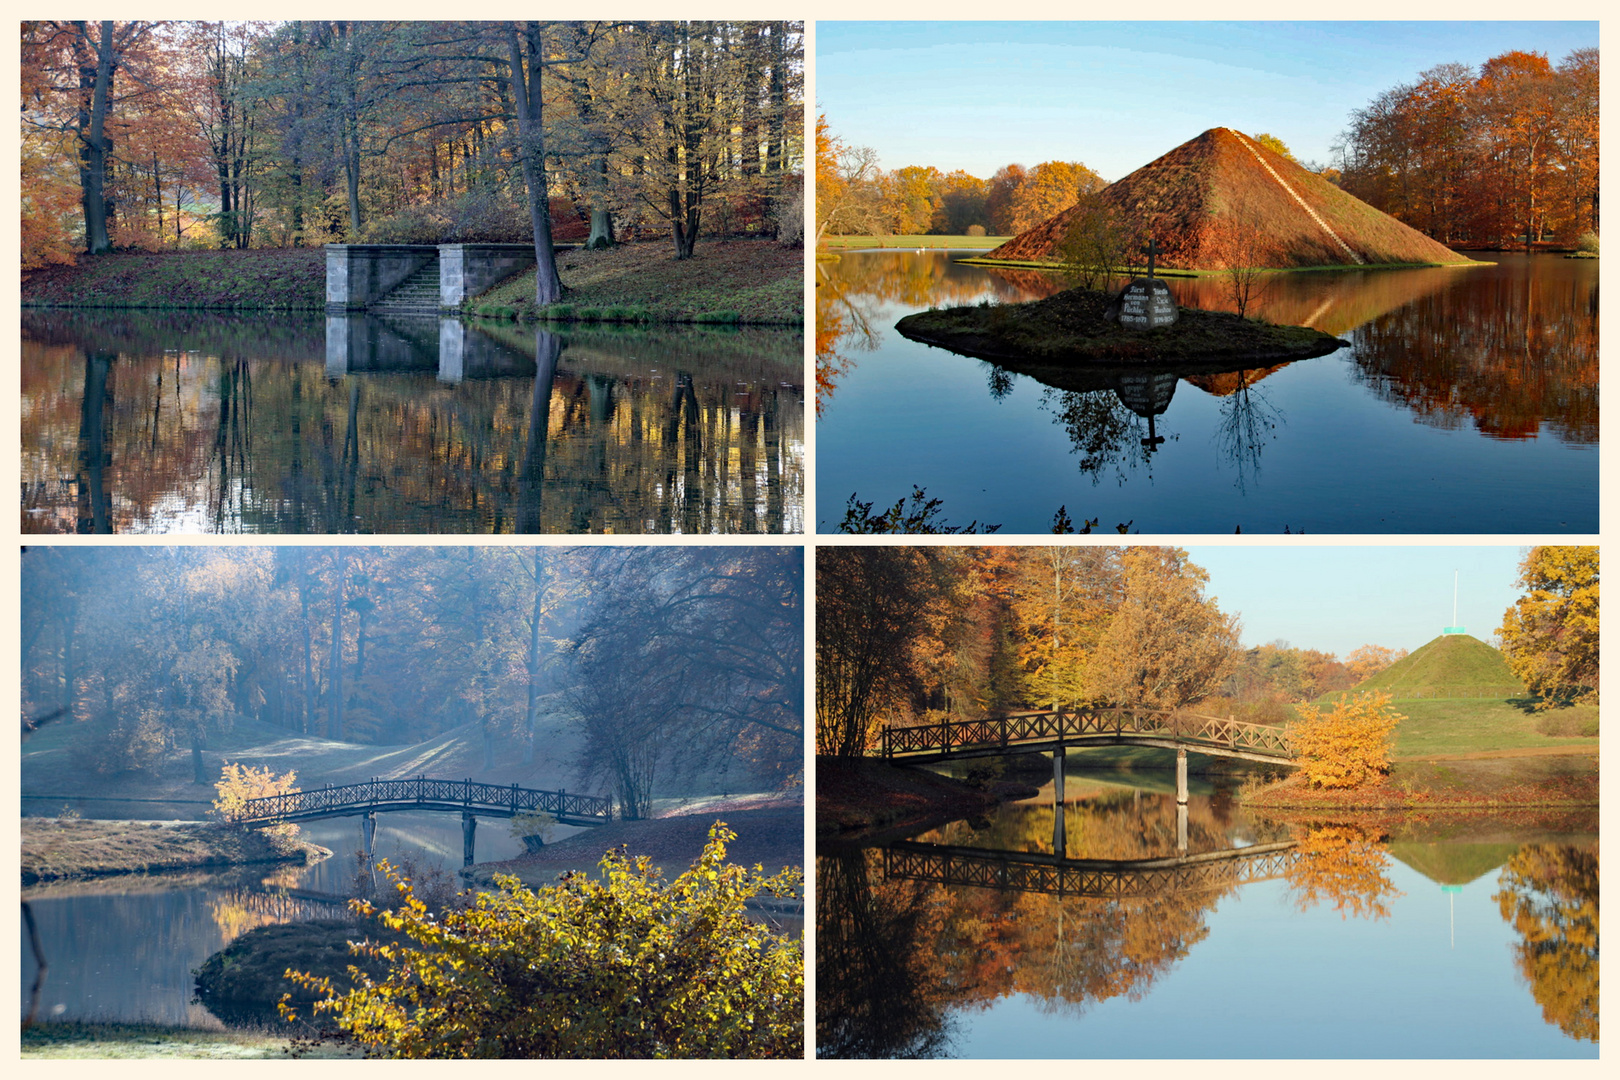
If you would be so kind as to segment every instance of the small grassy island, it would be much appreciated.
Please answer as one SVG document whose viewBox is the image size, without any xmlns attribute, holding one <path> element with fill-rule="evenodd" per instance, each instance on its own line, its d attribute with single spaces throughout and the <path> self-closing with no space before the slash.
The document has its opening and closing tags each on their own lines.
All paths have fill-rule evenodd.
<svg viewBox="0 0 1620 1080">
<path fill-rule="evenodd" d="M 58 879 L 210 869 L 240 865 L 290 862 L 311 863 L 330 856 L 330 851 L 298 839 L 280 843 L 258 830 L 237 830 L 210 823 L 79 820 L 24 818 L 22 822 L 22 882 L 25 886 Z"/>
<path fill-rule="evenodd" d="M 1039 368 L 1079 364 L 1125 366 L 1151 363 L 1223 366 L 1236 362 L 1274 363 L 1326 355 L 1349 343 L 1310 327 L 1277 326 L 1231 314 L 1179 307 L 1175 323 L 1147 331 L 1125 328 L 1109 314 L 1115 298 L 1105 292 L 1076 288 L 1042 300 L 1022 304 L 969 306 L 923 311 L 900 320 L 895 328 L 909 339 L 992 361 L 1035 375 Z"/>
</svg>

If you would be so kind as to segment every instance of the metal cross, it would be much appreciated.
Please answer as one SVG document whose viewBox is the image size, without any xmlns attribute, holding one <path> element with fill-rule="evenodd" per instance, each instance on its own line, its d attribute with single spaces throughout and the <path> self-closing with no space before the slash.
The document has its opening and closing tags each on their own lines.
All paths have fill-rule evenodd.
<svg viewBox="0 0 1620 1080">
<path fill-rule="evenodd" d="M 1150 236 L 1147 246 L 1143 250 L 1148 256 L 1148 276 L 1151 281 L 1154 277 L 1155 261 L 1155 257 L 1160 251 L 1156 244 L 1156 240 Z"/>
</svg>

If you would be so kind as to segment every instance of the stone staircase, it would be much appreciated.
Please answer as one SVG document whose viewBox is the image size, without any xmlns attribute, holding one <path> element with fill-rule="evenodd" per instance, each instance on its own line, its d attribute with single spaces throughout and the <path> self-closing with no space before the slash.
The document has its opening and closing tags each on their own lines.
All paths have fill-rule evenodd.
<svg viewBox="0 0 1620 1080">
<path fill-rule="evenodd" d="M 440 310 L 440 284 L 439 263 L 437 259 L 433 259 L 419 269 L 393 290 L 370 306 L 369 310 L 381 313 L 438 314 Z"/>
</svg>

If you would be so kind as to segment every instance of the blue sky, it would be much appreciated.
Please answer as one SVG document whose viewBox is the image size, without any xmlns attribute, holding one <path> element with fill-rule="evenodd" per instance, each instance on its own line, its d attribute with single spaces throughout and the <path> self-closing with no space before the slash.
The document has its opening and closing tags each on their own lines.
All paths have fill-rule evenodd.
<svg viewBox="0 0 1620 1080">
<path fill-rule="evenodd" d="M 1598 46 L 1597 22 L 1334 23 L 1326 22 L 994 23 L 936 22 L 817 22 L 815 86 L 817 106 L 846 144 L 872 146 L 886 169 L 925 164 L 987 178 L 1004 164 L 1078 159 L 1112 182 L 1211 127 L 1278 135 L 1302 161 L 1326 162 L 1351 113 L 1379 94 L 1443 62 L 1474 65 L 1512 49 L 1544 52 L 1555 65 L 1575 48 Z"/>
<path fill-rule="evenodd" d="M 1502 615 L 1522 594 L 1515 584 L 1525 548 L 1514 546 L 1187 546 L 1191 561 L 1209 572 L 1208 594 L 1216 597 L 1222 610 L 1241 615 L 1243 644 L 1249 648 L 1282 638 L 1297 647 L 1318 649 L 1344 657 L 1363 643 L 1413 650 L 1438 636 L 1452 620 L 1453 572 L 1458 574 L 1457 620 L 1471 636 L 1490 642 L 1502 620 Z"/>
</svg>

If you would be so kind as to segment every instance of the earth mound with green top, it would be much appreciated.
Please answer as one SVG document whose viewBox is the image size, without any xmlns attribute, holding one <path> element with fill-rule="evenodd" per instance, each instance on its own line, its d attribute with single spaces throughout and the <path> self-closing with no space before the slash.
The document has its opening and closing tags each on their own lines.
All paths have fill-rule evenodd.
<svg viewBox="0 0 1620 1080">
<path fill-rule="evenodd" d="M 1155 364 L 1199 367 L 1217 370 L 1326 355 L 1349 343 L 1314 328 L 1273 325 L 1228 313 L 1179 307 L 1175 323 L 1149 330 L 1128 329 L 1111 316 L 1116 298 L 1105 292 L 1073 288 L 1045 299 L 1019 304 L 966 306 L 920 312 L 901 319 L 895 327 L 906 338 L 1022 370 L 1031 367 L 1078 364 L 1129 367 Z"/>
<path fill-rule="evenodd" d="M 1467 634 L 1447 634 L 1438 637 L 1355 687 L 1352 692 L 1375 690 L 1388 691 L 1394 699 L 1459 697 L 1506 698 L 1525 695 L 1524 685 L 1513 674 L 1501 651 Z"/>
</svg>

